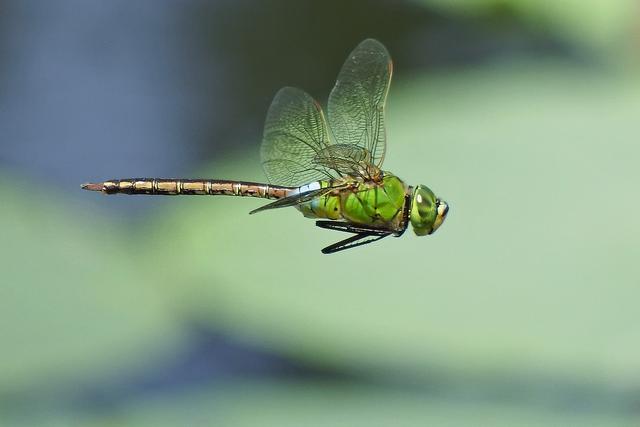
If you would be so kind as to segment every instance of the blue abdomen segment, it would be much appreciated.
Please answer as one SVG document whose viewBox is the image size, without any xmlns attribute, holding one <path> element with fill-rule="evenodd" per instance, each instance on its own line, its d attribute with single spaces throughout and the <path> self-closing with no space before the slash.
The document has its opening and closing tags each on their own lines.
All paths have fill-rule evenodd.
<svg viewBox="0 0 640 427">
<path fill-rule="evenodd" d="M 334 220 L 342 219 L 341 212 L 341 196 L 338 194 L 328 194 L 323 196 L 317 197 L 308 202 L 303 203 L 297 206 L 304 216 L 310 218 L 322 218 Z M 331 184 L 327 181 L 321 181 L 309 184 L 300 188 L 301 192 L 321 188 L 327 187 Z"/>
</svg>

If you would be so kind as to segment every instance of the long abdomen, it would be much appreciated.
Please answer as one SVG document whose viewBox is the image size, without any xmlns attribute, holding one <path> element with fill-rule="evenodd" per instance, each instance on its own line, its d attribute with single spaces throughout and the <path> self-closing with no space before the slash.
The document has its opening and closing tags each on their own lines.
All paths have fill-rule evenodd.
<svg viewBox="0 0 640 427">
<path fill-rule="evenodd" d="M 131 194 L 158 195 L 220 195 L 256 197 L 270 199 L 279 199 L 298 191 L 298 187 L 290 187 L 276 186 L 267 184 L 241 181 L 196 179 L 169 179 L 147 178 L 128 178 L 81 185 L 83 189 L 102 192 L 106 194 Z"/>
</svg>

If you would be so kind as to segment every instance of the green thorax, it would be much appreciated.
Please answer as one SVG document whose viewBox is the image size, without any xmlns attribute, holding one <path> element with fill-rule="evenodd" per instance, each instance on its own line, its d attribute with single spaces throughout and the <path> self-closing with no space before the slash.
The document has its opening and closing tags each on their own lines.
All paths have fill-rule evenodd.
<svg viewBox="0 0 640 427">
<path fill-rule="evenodd" d="M 382 185 L 370 182 L 363 182 L 354 178 L 345 178 L 340 181 L 353 184 L 350 187 L 336 190 L 299 205 L 298 209 L 308 218 L 324 218 L 334 220 L 344 220 L 350 223 L 388 229 L 395 231 L 402 231 L 405 225 L 403 216 L 405 197 L 409 190 L 407 185 L 397 177 L 385 171 L 382 181 Z M 327 181 L 321 181 L 320 186 L 325 187 L 332 185 Z"/>
</svg>

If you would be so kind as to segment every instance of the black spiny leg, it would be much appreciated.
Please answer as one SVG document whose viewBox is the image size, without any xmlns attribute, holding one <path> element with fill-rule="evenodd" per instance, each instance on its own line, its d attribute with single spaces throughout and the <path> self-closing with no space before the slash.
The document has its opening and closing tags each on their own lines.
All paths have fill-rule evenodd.
<svg viewBox="0 0 640 427">
<path fill-rule="evenodd" d="M 348 238 L 326 247 L 320 251 L 324 254 L 329 254 L 352 248 L 374 242 L 390 235 L 391 233 L 381 235 L 357 234 L 353 236 Z"/>
<path fill-rule="evenodd" d="M 387 230 L 363 226 L 354 225 L 342 222 L 330 221 L 316 221 L 316 226 L 323 228 L 343 232 L 354 233 L 355 235 L 326 247 L 322 249 L 322 253 L 327 254 L 333 253 L 352 248 L 377 241 L 392 234 L 392 232 Z"/>
<path fill-rule="evenodd" d="M 385 229 L 364 226 L 360 225 L 356 225 L 344 222 L 339 221 L 321 220 L 316 221 L 316 226 L 327 229 L 344 232 L 359 234 L 363 233 L 378 236 L 392 234 L 392 231 Z"/>
</svg>

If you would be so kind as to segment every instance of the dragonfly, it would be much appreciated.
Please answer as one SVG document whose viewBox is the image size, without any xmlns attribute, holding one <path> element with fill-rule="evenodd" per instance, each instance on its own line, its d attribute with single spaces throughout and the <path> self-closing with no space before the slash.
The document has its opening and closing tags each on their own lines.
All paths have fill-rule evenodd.
<svg viewBox="0 0 640 427">
<path fill-rule="evenodd" d="M 394 174 L 382 169 L 386 151 L 385 107 L 393 70 L 392 60 L 385 46 L 375 39 L 365 39 L 353 50 L 344 63 L 328 99 L 326 116 L 318 102 L 303 90 L 287 86 L 277 92 L 268 110 L 260 151 L 261 161 L 268 183 L 212 179 L 186 179 L 130 178 L 83 184 L 81 188 L 108 194 L 182 195 L 212 195 L 245 196 L 274 200 L 250 212 L 255 213 L 278 208 L 295 207 L 306 217 L 315 219 L 317 227 L 347 233 L 348 237 L 322 249 L 322 253 L 329 254 L 371 243 L 389 236 L 400 237 L 410 225 L 417 236 L 430 235 L 439 228 L 447 216 L 450 206 L 425 185 L 410 186 Z"/>
</svg>

